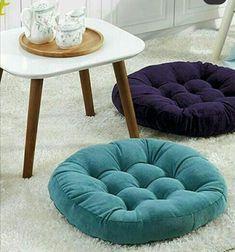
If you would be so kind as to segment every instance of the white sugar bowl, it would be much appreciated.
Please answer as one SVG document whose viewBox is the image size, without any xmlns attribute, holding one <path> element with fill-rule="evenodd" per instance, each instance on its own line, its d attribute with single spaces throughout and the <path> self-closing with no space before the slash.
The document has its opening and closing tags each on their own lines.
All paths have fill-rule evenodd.
<svg viewBox="0 0 235 252">
<path fill-rule="evenodd" d="M 61 48 L 62 49 L 70 49 L 77 46 L 81 44 L 82 40 L 83 34 L 82 26 L 79 23 L 75 22 L 70 22 L 66 21 L 68 22 L 63 22 L 58 24 L 57 28 L 56 39 L 55 39 L 57 46 Z"/>
</svg>

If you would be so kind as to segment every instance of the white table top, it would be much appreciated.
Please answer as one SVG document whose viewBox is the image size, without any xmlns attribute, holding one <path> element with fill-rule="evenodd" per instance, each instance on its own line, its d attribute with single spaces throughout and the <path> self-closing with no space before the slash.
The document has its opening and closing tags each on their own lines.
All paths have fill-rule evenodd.
<svg viewBox="0 0 235 252">
<path fill-rule="evenodd" d="M 225 67 L 228 67 L 235 70 L 235 60 L 231 61 L 224 61 Z"/>
<path fill-rule="evenodd" d="M 97 51 L 87 55 L 77 57 L 63 58 L 54 58 L 34 55 L 25 51 L 19 44 L 19 35 L 23 32 L 22 28 L 13 29 L 1 32 L 1 40 L 0 63 L 1 68 L 14 75 L 32 79 L 39 79 L 80 70 L 82 70 L 101 65 L 131 58 L 144 50 L 145 45 L 143 41 L 135 36 L 113 25 L 102 20 L 87 18 L 86 23 L 87 26 L 101 32 L 104 36 L 104 44 L 102 48 Z"/>
</svg>

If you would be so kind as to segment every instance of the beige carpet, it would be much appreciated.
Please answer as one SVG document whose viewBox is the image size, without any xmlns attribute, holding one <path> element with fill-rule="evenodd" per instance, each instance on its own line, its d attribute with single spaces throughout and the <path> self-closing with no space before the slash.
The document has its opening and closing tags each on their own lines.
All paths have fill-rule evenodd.
<svg viewBox="0 0 235 252">
<path fill-rule="evenodd" d="M 158 242 L 140 246 L 119 246 L 88 237 L 71 226 L 58 212 L 49 198 L 47 184 L 51 173 L 58 163 L 80 148 L 97 143 L 107 143 L 111 141 L 128 137 L 124 118 L 117 113 L 111 102 L 111 91 L 115 81 L 111 66 L 104 66 L 91 70 L 93 86 L 94 101 L 97 114 L 94 118 L 85 117 L 78 74 L 74 73 L 54 78 L 46 79 L 44 85 L 33 178 L 25 180 L 21 179 L 29 86 L 27 80 L 15 77 L 4 73 L 1 85 L 1 251 L 32 251 L 77 251 L 82 252 L 135 251 L 139 252 L 162 251 L 166 252 L 183 251 L 202 251 L 221 252 L 235 248 L 235 133 L 207 139 L 197 139 L 165 134 L 141 127 L 140 132 L 142 137 L 151 137 L 172 140 L 196 148 L 218 167 L 225 178 L 228 186 L 228 208 L 223 216 L 194 232 L 172 241 Z M 176 36 L 152 40 L 147 42 L 145 52 L 133 59 L 127 61 L 128 72 L 132 72 L 147 65 L 176 60 L 211 61 L 211 50 L 217 32 L 212 31 L 200 30 L 192 33 L 183 33 Z M 235 41 L 234 33 L 231 33 L 226 45 L 225 55 Z"/>
</svg>

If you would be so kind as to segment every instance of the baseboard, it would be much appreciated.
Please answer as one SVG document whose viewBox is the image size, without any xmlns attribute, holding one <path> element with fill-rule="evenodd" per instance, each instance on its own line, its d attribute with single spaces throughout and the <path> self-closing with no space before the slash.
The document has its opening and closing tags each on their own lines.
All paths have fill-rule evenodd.
<svg viewBox="0 0 235 252">
<path fill-rule="evenodd" d="M 222 19 L 220 18 L 217 19 L 204 22 L 200 22 L 195 24 L 184 25 L 170 28 L 168 29 L 158 30 L 150 32 L 139 34 L 137 34 L 137 36 L 144 40 L 147 40 L 158 37 L 162 37 L 168 35 L 172 35 L 180 33 L 187 33 L 192 32 L 198 29 L 207 29 L 218 30 L 220 26 Z M 235 17 L 232 22 L 232 26 L 235 26 Z"/>
</svg>

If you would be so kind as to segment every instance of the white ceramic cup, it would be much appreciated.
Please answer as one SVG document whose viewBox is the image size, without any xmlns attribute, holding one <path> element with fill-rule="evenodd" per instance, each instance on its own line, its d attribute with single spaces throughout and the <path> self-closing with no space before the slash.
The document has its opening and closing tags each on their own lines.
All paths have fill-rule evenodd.
<svg viewBox="0 0 235 252">
<path fill-rule="evenodd" d="M 66 20 L 73 21 L 71 22 L 79 23 L 82 28 L 82 32 L 84 33 L 86 28 L 85 24 L 86 10 L 84 6 L 83 8 L 70 11 L 71 12 L 66 13 Z"/>
</svg>

